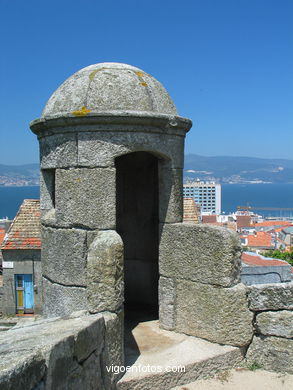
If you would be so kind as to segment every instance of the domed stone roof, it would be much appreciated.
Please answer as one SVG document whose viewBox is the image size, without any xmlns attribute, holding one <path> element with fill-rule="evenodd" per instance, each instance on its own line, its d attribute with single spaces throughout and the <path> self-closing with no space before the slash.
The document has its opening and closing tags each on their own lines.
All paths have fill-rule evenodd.
<svg viewBox="0 0 293 390">
<path fill-rule="evenodd" d="M 153 77 L 138 68 L 129 65 L 118 63 L 98 63 L 100 64 L 91 65 L 80 70 L 67 79 L 53 94 L 48 101 L 42 114 L 42 117 L 61 116 L 65 114 L 72 114 L 76 116 L 86 115 L 89 113 L 99 113 L 112 111 L 133 112 L 150 112 L 153 114 L 164 114 L 177 115 L 176 107 L 165 88 Z"/>
</svg>

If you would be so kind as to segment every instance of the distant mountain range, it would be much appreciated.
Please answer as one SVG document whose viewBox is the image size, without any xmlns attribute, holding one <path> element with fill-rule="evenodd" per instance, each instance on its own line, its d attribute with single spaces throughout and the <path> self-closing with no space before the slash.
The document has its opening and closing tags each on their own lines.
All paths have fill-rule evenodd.
<svg viewBox="0 0 293 390">
<path fill-rule="evenodd" d="M 185 161 L 184 176 L 185 180 L 191 179 L 210 180 L 215 180 L 221 183 L 293 183 L 293 160 L 279 159 L 268 159 L 249 157 L 237 157 L 227 156 L 207 157 L 191 154 L 185 156 Z"/>
<path fill-rule="evenodd" d="M 191 154 L 185 156 L 184 181 L 197 179 L 202 180 L 214 180 L 221 183 L 293 183 L 293 160 L 279 159 L 268 159 L 248 157 L 241 157 L 223 156 L 209 157 Z M 30 164 L 14 166 L 4 165 L 0 165 L 0 186 L 14 186 L 35 185 L 39 185 L 39 164 Z"/>
<path fill-rule="evenodd" d="M 6 165 L 0 165 L 0 186 L 18 186 L 39 185 L 39 164 L 30 164 L 14 166 Z"/>
</svg>

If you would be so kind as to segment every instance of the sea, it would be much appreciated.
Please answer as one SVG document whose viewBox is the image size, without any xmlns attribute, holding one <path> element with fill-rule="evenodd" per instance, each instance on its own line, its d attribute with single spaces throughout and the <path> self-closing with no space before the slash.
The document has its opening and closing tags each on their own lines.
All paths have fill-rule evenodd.
<svg viewBox="0 0 293 390">
<path fill-rule="evenodd" d="M 227 214 L 237 210 L 237 206 L 244 207 L 253 207 L 253 211 L 265 217 L 278 217 L 282 218 L 289 217 L 293 218 L 293 184 L 222 184 L 222 212 Z M 0 187 L 0 218 L 8 217 L 10 219 L 14 218 L 21 204 L 24 199 L 39 199 L 39 186 L 11 187 Z M 263 208 L 277 208 L 280 210 L 263 210 Z M 292 210 L 283 210 L 281 209 L 292 208 Z"/>
<path fill-rule="evenodd" d="M 252 207 L 252 211 L 266 218 L 272 217 L 289 218 L 293 218 L 293 188 L 293 184 L 271 184 L 222 184 L 222 212 L 229 213 L 236 211 L 238 206 L 243 207 Z M 274 208 L 279 210 L 264 210 L 262 209 Z M 292 210 L 283 210 L 292 208 Z"/>
<path fill-rule="evenodd" d="M 40 190 L 39 186 L 34 186 L 12 187 L 0 186 L 0 219 L 8 217 L 8 219 L 13 219 L 17 212 L 24 199 L 40 199 Z"/>
</svg>

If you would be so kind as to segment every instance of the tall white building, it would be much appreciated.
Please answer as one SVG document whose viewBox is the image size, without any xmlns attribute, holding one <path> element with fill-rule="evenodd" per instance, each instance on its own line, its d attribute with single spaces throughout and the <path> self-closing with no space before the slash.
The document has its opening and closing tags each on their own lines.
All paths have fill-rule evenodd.
<svg viewBox="0 0 293 390">
<path fill-rule="evenodd" d="M 193 198 L 197 204 L 201 205 L 201 212 L 203 215 L 208 214 L 221 214 L 221 185 L 214 182 L 192 181 L 194 182 L 189 182 L 183 185 L 183 192 L 184 198 Z"/>
</svg>

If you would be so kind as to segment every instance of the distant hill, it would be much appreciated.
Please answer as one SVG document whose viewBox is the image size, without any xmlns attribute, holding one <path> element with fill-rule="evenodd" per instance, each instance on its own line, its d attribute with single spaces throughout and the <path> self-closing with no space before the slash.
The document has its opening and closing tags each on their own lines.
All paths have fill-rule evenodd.
<svg viewBox="0 0 293 390">
<path fill-rule="evenodd" d="M 266 182 L 271 183 L 293 183 L 293 160 L 279 159 L 267 159 L 248 157 L 241 157 L 223 156 L 209 157 L 192 154 L 187 154 L 185 158 L 184 177 L 185 181 L 189 179 L 193 180 L 197 178 L 201 180 L 215 180 L 221 183 L 262 183 Z M 4 165 L 0 165 L 0 186 L 7 185 L 39 185 L 39 164 L 30 164 L 14 166 Z"/>
<path fill-rule="evenodd" d="M 279 159 L 268 159 L 249 157 L 238 157 L 226 156 L 206 157 L 193 154 L 185 155 L 185 163 L 184 174 L 185 180 L 189 179 L 214 180 L 223 183 L 255 183 L 259 182 L 278 183 L 293 183 L 293 160 Z"/>
<path fill-rule="evenodd" d="M 39 164 L 30 164 L 13 166 L 0 164 L 0 186 L 18 186 L 35 185 L 39 185 Z"/>
</svg>

